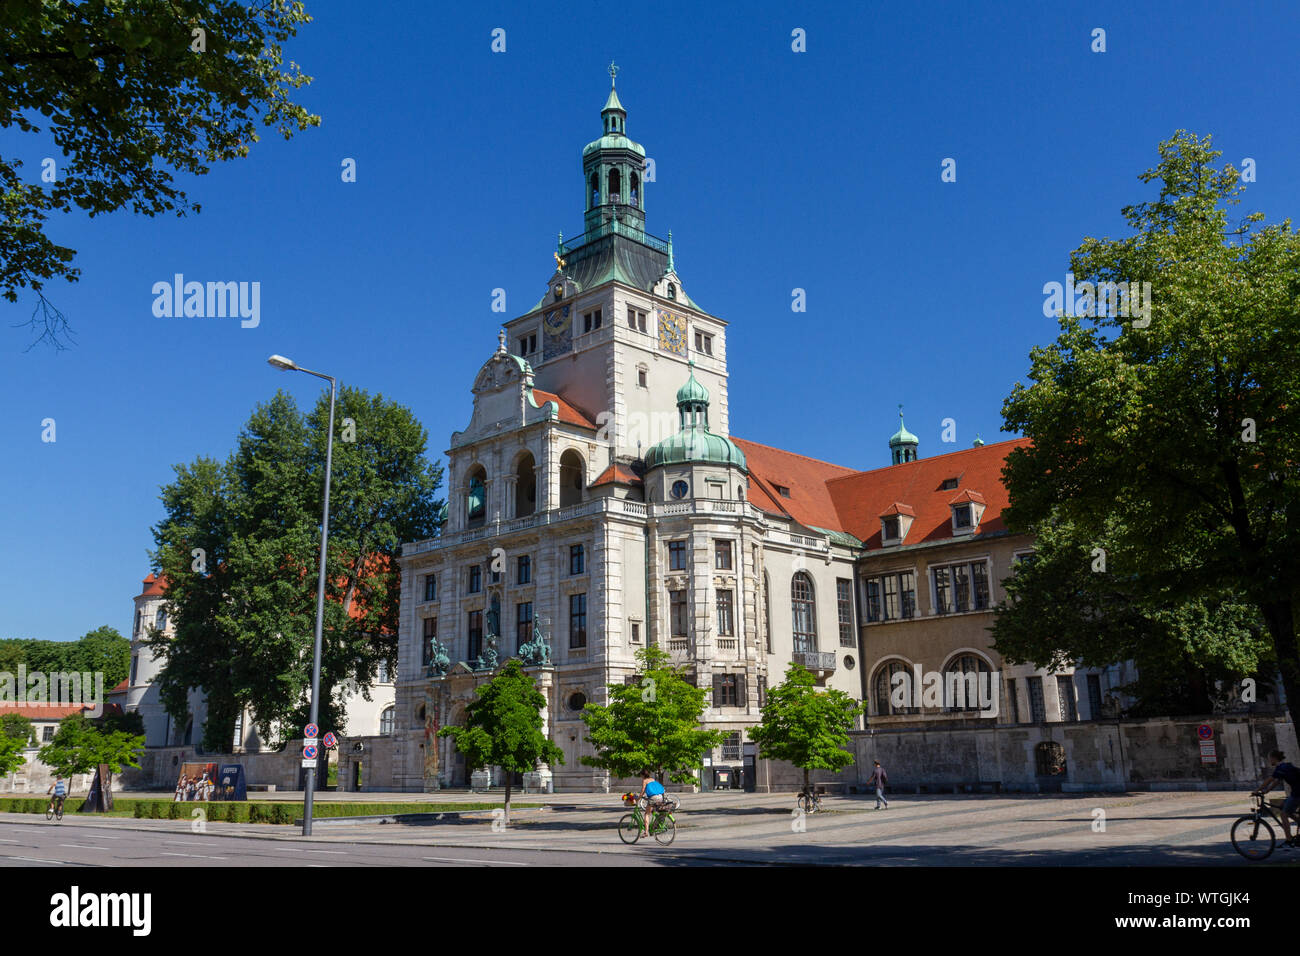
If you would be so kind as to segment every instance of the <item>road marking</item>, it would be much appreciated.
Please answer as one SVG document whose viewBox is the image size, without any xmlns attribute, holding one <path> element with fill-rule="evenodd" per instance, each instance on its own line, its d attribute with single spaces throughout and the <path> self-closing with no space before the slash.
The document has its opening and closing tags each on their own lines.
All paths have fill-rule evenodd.
<svg viewBox="0 0 1300 956">
<path fill-rule="evenodd" d="M 488 865 L 504 865 L 525 866 L 530 865 L 523 862 L 503 861 L 491 861 L 478 859 L 462 858 L 444 858 L 424 857 L 423 860 L 437 862 L 470 863 L 480 863 Z"/>
<path fill-rule="evenodd" d="M 225 860 L 228 858 L 217 856 L 212 856 L 196 854 L 161 852 L 158 855 L 194 858 L 210 859 L 219 860 Z"/>
<path fill-rule="evenodd" d="M 16 856 L 5 856 L 2 858 L 7 859 L 47 864 L 62 865 L 85 865 L 65 861 L 41 859 Z"/>
<path fill-rule="evenodd" d="M 209 840 L 210 841 L 162 841 L 162 845 L 185 845 L 211 847 L 215 845 L 213 841 Z"/>
<path fill-rule="evenodd" d="M 70 844 L 59 844 L 60 847 L 69 848 L 79 848 L 101 850 L 107 850 L 108 848 L 90 845 Z"/>
<path fill-rule="evenodd" d="M 0 843 L 19 843 L 22 841 L 4 839 L 0 839 Z"/>
<path fill-rule="evenodd" d="M 335 851 L 325 850 L 310 849 L 302 851 L 303 852 L 324 853 L 328 854 L 332 854 L 347 855 L 347 851 Z"/>
</svg>

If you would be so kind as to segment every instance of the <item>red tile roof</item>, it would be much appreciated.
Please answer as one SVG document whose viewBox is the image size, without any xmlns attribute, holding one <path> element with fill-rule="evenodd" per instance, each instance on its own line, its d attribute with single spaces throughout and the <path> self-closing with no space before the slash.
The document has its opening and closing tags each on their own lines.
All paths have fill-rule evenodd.
<svg viewBox="0 0 1300 956">
<path fill-rule="evenodd" d="M 110 690 L 109 694 L 117 694 L 127 692 L 129 684 L 127 678 L 124 678 L 120 683 Z"/>
<path fill-rule="evenodd" d="M 143 588 L 142 593 L 138 596 L 145 596 L 160 595 L 166 592 L 167 584 L 166 577 L 158 576 L 151 572 L 147 577 L 143 579 Z"/>
<path fill-rule="evenodd" d="M 596 425 L 586 414 L 555 393 L 533 388 L 532 392 L 535 403 L 540 406 L 548 402 L 555 402 L 559 408 L 558 415 L 559 421 L 569 424 L 596 430 Z"/>
<path fill-rule="evenodd" d="M 830 480 L 855 475 L 855 470 L 731 436 L 733 441 L 745 454 L 750 477 L 749 502 L 763 511 L 792 518 L 803 526 L 843 530 L 827 485 Z M 789 488 L 789 498 L 781 494 L 776 486 Z"/>
<path fill-rule="evenodd" d="M 78 704 L 74 705 L 54 704 L 30 704 L 0 703 L 0 716 L 13 714 L 35 720 L 60 720 L 64 718 L 81 712 L 85 709 L 89 709 L 88 705 Z"/>
<path fill-rule="evenodd" d="M 915 517 L 916 511 L 909 505 L 897 502 L 892 502 L 885 510 L 880 513 L 880 517 L 884 517 L 894 515 L 903 515 Z"/>
<path fill-rule="evenodd" d="M 1029 445 L 1029 439 L 1020 438 L 830 479 L 827 483 L 827 493 L 835 503 L 839 524 L 820 526 L 846 531 L 864 541 L 868 549 L 881 548 L 880 516 L 893 504 L 908 505 L 916 516 L 903 545 L 952 538 L 950 504 L 968 500 L 982 502 L 987 506 L 978 533 L 1006 531 L 1001 512 L 1009 505 L 1009 497 L 1001 479 L 1001 472 L 1006 455 L 1014 449 Z M 943 481 L 958 478 L 958 494 L 942 489 Z"/>
<path fill-rule="evenodd" d="M 607 468 L 591 483 L 591 488 L 608 483 L 613 483 L 629 485 L 642 485 L 642 480 L 628 468 L 616 462 Z"/>
</svg>

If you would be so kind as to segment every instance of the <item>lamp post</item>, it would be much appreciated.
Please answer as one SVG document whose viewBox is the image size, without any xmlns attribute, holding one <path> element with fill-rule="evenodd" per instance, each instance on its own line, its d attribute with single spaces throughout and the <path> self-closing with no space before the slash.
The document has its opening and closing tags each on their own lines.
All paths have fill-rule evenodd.
<svg viewBox="0 0 1300 956">
<path fill-rule="evenodd" d="M 319 692 L 326 563 L 329 523 L 329 504 L 332 458 L 332 442 L 337 382 L 333 377 L 300 367 L 290 359 L 280 355 L 272 355 L 268 360 L 269 364 L 282 370 L 299 371 L 327 380 L 330 384 L 330 407 L 324 485 L 324 496 L 318 583 L 317 606 L 314 636 L 314 648 L 310 713 L 310 723 L 317 724 L 319 716 Z M 303 836 L 311 836 L 316 771 L 314 767 L 307 767 L 303 828 Z"/>
</svg>

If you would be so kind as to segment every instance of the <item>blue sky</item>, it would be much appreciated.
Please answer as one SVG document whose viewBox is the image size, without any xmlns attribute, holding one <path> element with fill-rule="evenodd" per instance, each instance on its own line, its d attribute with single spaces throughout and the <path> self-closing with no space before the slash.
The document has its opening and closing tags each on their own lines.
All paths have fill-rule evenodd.
<svg viewBox="0 0 1300 956">
<path fill-rule="evenodd" d="M 224 459 L 253 406 L 283 386 L 307 407 L 319 393 L 316 379 L 274 371 L 264 360 L 274 351 L 409 406 L 430 431 L 432 456 L 468 421 L 472 376 L 497 344 L 491 290 L 505 288 L 510 317 L 526 311 L 546 290 L 557 231 L 582 232 L 581 147 L 597 136 L 613 57 L 630 133 L 657 163 L 646 193 L 648 231 L 673 235 L 677 268 L 692 299 L 728 321 L 732 433 L 857 468 L 884 466 L 900 401 L 925 457 L 999 437 L 1001 400 L 1025 373 L 1030 346 L 1052 340 L 1056 324 L 1042 315 L 1043 283 L 1064 280 L 1069 253 L 1084 237 L 1126 234 L 1120 207 L 1155 195 L 1135 177 L 1156 162 L 1156 144 L 1180 128 L 1213 134 L 1226 162 L 1255 158 L 1258 178 L 1243 205 L 1276 220 L 1300 213 L 1296 62 L 1300 7 L 1290 3 L 931 3 L 853 5 L 489 4 L 456 10 L 422 2 L 384 2 L 379 15 L 338 0 L 307 0 L 314 18 L 286 52 L 316 79 L 297 98 L 324 121 L 289 142 L 267 135 L 251 155 L 184 184 L 203 212 L 185 219 L 69 216 L 49 223 L 54 240 L 77 248 L 81 282 L 47 287 L 78 335 L 72 351 L 24 350 L 33 297 L 0 305 L 4 400 L 0 580 L 5 583 L 0 636 L 72 639 L 103 623 L 127 631 L 171 466 L 206 454 Z M 237 319 L 155 318 L 151 287 L 179 272 L 188 279 L 261 282 L 261 325 L 244 330 Z M 47 143 L 7 133 L 2 148 L 37 178 Z M 943 418 L 957 420 L 957 444 L 940 443 Z M 791 313 L 791 289 L 806 289 L 807 313 Z M 358 182 L 341 182 L 343 158 L 357 160 Z M 42 419 L 56 419 L 57 442 L 41 442 Z M 956 159 L 957 182 L 941 183 L 941 162 Z M 491 31 L 506 30 L 506 53 L 491 53 Z M 1106 53 L 1090 52 L 1095 27 L 1106 29 Z M 806 30 L 807 53 L 791 51 L 793 29 Z"/>
</svg>

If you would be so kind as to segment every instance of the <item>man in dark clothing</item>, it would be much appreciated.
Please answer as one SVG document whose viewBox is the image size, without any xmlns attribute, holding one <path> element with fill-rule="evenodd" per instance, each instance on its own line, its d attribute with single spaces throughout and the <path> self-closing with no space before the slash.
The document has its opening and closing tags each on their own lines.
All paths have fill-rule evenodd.
<svg viewBox="0 0 1300 956">
<path fill-rule="evenodd" d="M 1285 835 L 1284 847 L 1293 847 L 1297 845 L 1291 833 L 1291 817 L 1300 803 L 1300 769 L 1284 760 L 1284 754 L 1278 750 L 1273 750 L 1268 755 L 1272 770 L 1268 772 L 1258 788 L 1254 791 L 1254 795 L 1264 795 L 1280 780 L 1283 784 L 1287 795 L 1283 805 L 1282 822 Z"/>
<path fill-rule="evenodd" d="M 888 809 L 888 803 L 884 796 L 884 790 L 887 780 L 887 775 L 884 769 L 878 760 L 874 762 L 874 769 L 871 777 L 868 781 L 869 785 L 874 785 L 876 796 L 876 805 L 875 809 L 880 809 L 883 803 L 884 808 Z"/>
</svg>

